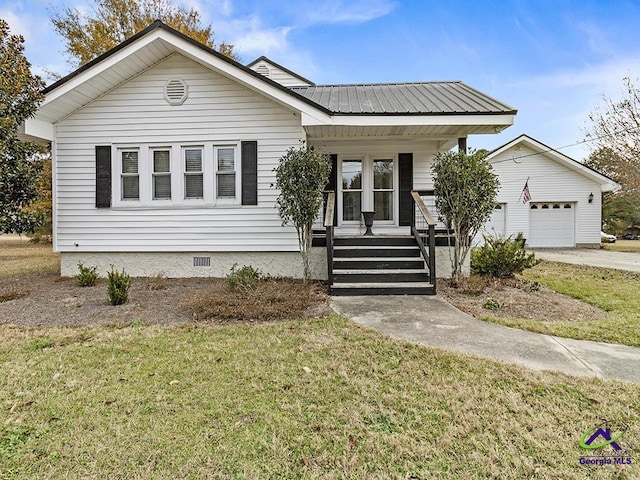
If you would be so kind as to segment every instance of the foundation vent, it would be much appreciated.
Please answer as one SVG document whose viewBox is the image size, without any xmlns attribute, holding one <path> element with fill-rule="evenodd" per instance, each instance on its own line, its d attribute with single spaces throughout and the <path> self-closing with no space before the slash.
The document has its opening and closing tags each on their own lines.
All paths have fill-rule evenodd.
<svg viewBox="0 0 640 480">
<path fill-rule="evenodd" d="M 171 105 L 181 105 L 187 99 L 188 95 L 188 86 L 183 80 L 179 79 L 171 79 L 166 83 L 164 91 L 165 98 L 167 102 Z"/>
<path fill-rule="evenodd" d="M 210 257 L 193 257 L 193 266 L 196 267 L 209 267 L 211 263 L 209 262 L 211 261 Z"/>
</svg>

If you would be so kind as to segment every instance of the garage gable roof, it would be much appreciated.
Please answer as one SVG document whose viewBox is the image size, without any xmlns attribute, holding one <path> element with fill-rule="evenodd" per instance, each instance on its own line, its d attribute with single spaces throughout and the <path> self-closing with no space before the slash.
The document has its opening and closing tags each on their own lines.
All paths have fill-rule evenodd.
<svg viewBox="0 0 640 480">
<path fill-rule="evenodd" d="M 544 155 L 548 158 L 559 163 L 599 184 L 603 192 L 619 190 L 621 186 L 611 178 L 584 164 L 560 152 L 525 134 L 523 134 L 518 137 L 489 152 L 486 159 L 490 162 L 495 161 L 500 154 L 519 145 L 525 146 L 533 150 L 538 154 Z M 520 158 L 526 159 L 530 154 L 524 154 Z"/>
</svg>

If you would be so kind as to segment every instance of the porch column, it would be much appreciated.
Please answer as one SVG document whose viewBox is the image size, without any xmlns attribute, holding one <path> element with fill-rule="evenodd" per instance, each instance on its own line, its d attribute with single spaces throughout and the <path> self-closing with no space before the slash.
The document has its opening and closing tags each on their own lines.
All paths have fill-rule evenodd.
<svg viewBox="0 0 640 480">
<path fill-rule="evenodd" d="M 465 137 L 460 137 L 462 138 L 458 138 L 458 151 L 461 152 L 467 153 L 467 138 Z"/>
</svg>

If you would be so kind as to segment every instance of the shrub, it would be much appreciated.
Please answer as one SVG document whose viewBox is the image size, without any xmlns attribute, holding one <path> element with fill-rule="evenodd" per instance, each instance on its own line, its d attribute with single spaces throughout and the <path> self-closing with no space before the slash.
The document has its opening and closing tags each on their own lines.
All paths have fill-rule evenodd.
<svg viewBox="0 0 640 480">
<path fill-rule="evenodd" d="M 485 242 L 483 246 L 473 249 L 471 255 L 471 270 L 473 273 L 500 278 L 509 278 L 521 273 L 524 269 L 534 267 L 537 263 L 534 253 L 528 254 L 525 249 L 522 234 L 518 234 L 515 239 L 511 236 L 507 237 L 494 237 L 484 236 Z"/>
<path fill-rule="evenodd" d="M 504 306 L 503 305 L 502 303 L 492 298 L 490 298 L 484 303 L 483 307 L 488 310 L 495 311 L 500 309 Z"/>
<path fill-rule="evenodd" d="M 227 286 L 233 291 L 241 289 L 246 290 L 251 289 L 255 287 L 260 276 L 260 271 L 249 265 L 245 265 L 238 269 L 236 268 L 238 264 L 234 264 L 231 269 L 231 271 L 226 277 Z"/>
<path fill-rule="evenodd" d="M 110 301 L 112 305 L 121 305 L 127 302 L 128 298 L 128 291 L 132 282 L 130 276 L 125 273 L 124 269 L 120 272 L 114 269 L 114 265 L 111 265 L 111 270 L 108 274 L 108 281 L 107 290 Z"/>
<path fill-rule="evenodd" d="M 74 276 L 79 286 L 84 287 L 90 287 L 95 285 L 97 281 L 98 277 L 97 271 L 97 267 L 85 267 L 82 262 L 78 262 L 78 267 L 79 273 Z"/>
</svg>

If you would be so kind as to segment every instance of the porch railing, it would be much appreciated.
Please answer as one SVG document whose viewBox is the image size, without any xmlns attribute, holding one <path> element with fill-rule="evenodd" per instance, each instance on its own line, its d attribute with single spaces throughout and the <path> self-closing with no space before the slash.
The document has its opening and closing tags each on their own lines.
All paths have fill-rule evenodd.
<svg viewBox="0 0 640 480">
<path fill-rule="evenodd" d="M 411 217 L 411 231 L 419 247 L 428 268 L 430 282 L 433 286 L 435 293 L 436 283 L 435 241 L 435 227 L 437 223 L 427 208 L 418 191 L 413 190 L 411 193 L 413 209 L 413 214 Z"/>
<path fill-rule="evenodd" d="M 330 292 L 331 287 L 333 284 L 333 254 L 334 232 L 335 199 L 335 191 L 328 191 L 327 193 L 325 217 L 324 220 L 324 225 L 326 230 L 327 268 L 328 287 Z"/>
</svg>

